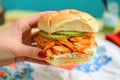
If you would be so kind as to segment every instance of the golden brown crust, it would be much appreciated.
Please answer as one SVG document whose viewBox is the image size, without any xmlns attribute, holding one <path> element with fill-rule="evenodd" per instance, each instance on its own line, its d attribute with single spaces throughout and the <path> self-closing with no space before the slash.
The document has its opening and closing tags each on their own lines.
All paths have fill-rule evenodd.
<svg viewBox="0 0 120 80">
<path fill-rule="evenodd" d="M 75 10 L 71 9 L 69 10 L 62 10 L 55 13 L 49 14 L 44 17 L 41 19 L 40 20 L 38 23 L 38 27 L 39 29 L 49 33 L 52 33 L 58 31 L 73 31 L 88 32 L 97 32 L 98 30 L 98 24 L 96 20 L 90 15 L 88 13 L 82 12 Z"/>
</svg>

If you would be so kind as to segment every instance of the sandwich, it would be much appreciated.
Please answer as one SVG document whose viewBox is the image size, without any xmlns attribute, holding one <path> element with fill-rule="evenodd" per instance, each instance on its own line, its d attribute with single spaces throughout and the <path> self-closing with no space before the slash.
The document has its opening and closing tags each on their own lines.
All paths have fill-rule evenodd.
<svg viewBox="0 0 120 80">
<path fill-rule="evenodd" d="M 93 59 L 94 56 L 96 52 L 97 44 L 96 40 L 95 39 L 95 34 L 98 30 L 98 24 L 96 20 L 89 14 L 85 12 L 83 12 L 76 10 L 72 9 L 68 9 L 66 10 L 62 10 L 58 11 L 55 13 L 48 14 L 41 19 L 39 20 L 38 24 L 39 34 L 36 38 L 35 36 L 35 40 L 37 44 L 36 47 L 38 47 L 42 49 L 46 54 L 46 56 L 45 61 L 49 63 L 50 64 L 58 66 L 73 65 L 77 65 L 86 63 Z"/>
</svg>

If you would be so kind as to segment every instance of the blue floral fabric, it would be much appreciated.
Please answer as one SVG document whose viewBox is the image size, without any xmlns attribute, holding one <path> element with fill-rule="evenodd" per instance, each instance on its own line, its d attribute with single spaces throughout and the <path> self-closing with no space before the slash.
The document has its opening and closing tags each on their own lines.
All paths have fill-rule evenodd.
<svg viewBox="0 0 120 80">
<path fill-rule="evenodd" d="M 112 59 L 112 57 L 107 55 L 106 52 L 106 47 L 102 45 L 98 47 L 97 50 L 96 54 L 93 60 L 86 64 L 81 65 L 76 68 L 78 71 L 82 71 L 87 73 L 91 72 L 95 72 L 99 70 L 102 66 L 104 66 L 109 63 Z"/>
<path fill-rule="evenodd" d="M 11 67 L 7 66 L 3 67 L 0 67 L 0 80 L 34 80 L 32 76 L 31 77 L 31 73 L 35 70 L 30 66 L 30 64 L 25 63 L 21 62 L 17 62 L 19 63 L 15 63 L 18 65 L 15 67 Z"/>
</svg>

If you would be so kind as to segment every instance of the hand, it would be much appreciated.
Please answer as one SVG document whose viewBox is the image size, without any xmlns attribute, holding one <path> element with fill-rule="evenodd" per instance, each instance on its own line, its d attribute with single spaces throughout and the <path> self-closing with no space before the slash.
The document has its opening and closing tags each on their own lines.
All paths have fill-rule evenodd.
<svg viewBox="0 0 120 80">
<path fill-rule="evenodd" d="M 37 23 L 39 20 L 41 18 L 47 14 L 49 13 L 53 13 L 55 11 L 52 11 L 48 12 L 42 12 L 35 15 L 26 19 L 21 20 L 13 24 L 8 27 L 1 30 L 0 31 L 0 66 L 6 65 L 14 62 L 21 61 L 26 60 L 24 61 L 29 61 L 38 63 L 43 64 L 48 64 L 44 61 L 44 57 L 46 57 L 45 53 L 44 52 L 43 53 L 41 49 L 31 46 L 31 44 L 35 35 L 37 35 L 36 33 L 34 34 L 31 33 L 31 29 L 37 27 Z"/>
</svg>

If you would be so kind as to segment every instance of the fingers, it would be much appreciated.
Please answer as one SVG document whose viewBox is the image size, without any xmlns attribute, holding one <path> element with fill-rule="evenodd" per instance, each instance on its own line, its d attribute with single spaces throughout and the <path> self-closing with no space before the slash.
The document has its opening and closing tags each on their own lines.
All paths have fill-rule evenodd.
<svg viewBox="0 0 120 80">
<path fill-rule="evenodd" d="M 46 56 L 46 53 L 45 53 L 40 49 L 36 47 L 29 46 L 25 45 L 21 45 L 20 49 L 21 47 L 21 50 L 19 54 L 25 57 L 27 57 L 39 60 L 45 60 Z"/>
<path fill-rule="evenodd" d="M 39 60 L 27 57 L 24 57 L 24 60 L 30 62 L 41 64 L 45 65 L 49 65 L 46 61 L 42 60 Z"/>
<path fill-rule="evenodd" d="M 15 62 L 14 59 L 13 57 L 13 59 L 9 59 L 2 61 L 0 61 L 0 66 L 5 66 Z"/>
<path fill-rule="evenodd" d="M 30 17 L 23 20 L 22 19 L 23 24 L 24 22 L 30 26 L 32 28 L 37 27 L 37 23 L 41 18 L 47 14 L 53 13 L 57 11 L 47 11 L 45 12 L 41 12 L 34 15 Z"/>
<path fill-rule="evenodd" d="M 28 18 L 27 20 L 26 18 L 27 23 L 32 27 L 37 27 L 37 25 L 36 25 L 39 20 L 44 16 L 47 14 L 54 13 L 56 11 L 45 11 L 47 12 L 42 12 L 38 13 L 33 16 Z"/>
<path fill-rule="evenodd" d="M 19 57 L 15 58 L 15 61 L 13 62 L 25 61 L 36 63 L 45 65 L 49 65 L 46 61 L 42 60 L 35 59 L 27 57 Z"/>
<path fill-rule="evenodd" d="M 45 65 L 49 65 L 46 61 L 42 60 L 39 60 L 27 57 L 18 57 L 10 59 L 9 59 L 2 61 L 0 61 L 0 68 L 2 66 L 6 66 L 11 64 L 15 62 L 24 61 L 26 61 L 36 63 Z"/>
<path fill-rule="evenodd" d="M 54 13 L 56 12 L 54 11 L 47 11 L 45 12 L 41 12 L 34 15 L 25 19 L 19 20 L 21 21 L 16 22 L 16 25 L 19 26 L 20 30 L 23 32 L 25 32 L 27 30 L 31 30 L 29 29 L 37 27 L 37 24 L 40 19 L 47 14 Z M 15 25 L 15 24 L 14 23 L 14 25 Z"/>
</svg>

